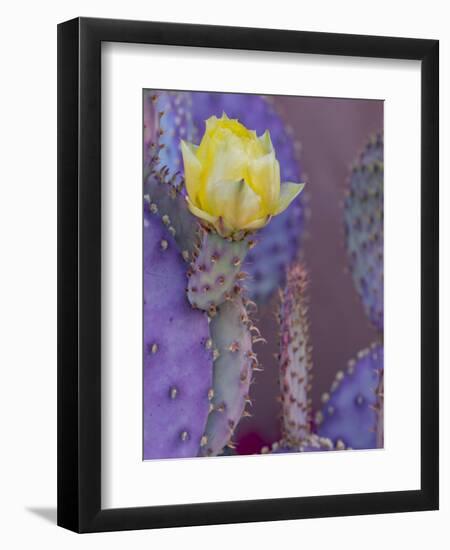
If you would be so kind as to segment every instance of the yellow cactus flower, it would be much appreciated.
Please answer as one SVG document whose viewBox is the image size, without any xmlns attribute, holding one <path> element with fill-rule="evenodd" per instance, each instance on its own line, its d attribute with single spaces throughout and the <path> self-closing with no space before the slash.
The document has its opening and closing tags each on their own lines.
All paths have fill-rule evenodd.
<svg viewBox="0 0 450 550">
<path fill-rule="evenodd" d="M 228 118 L 224 112 L 220 119 L 212 115 L 206 122 L 206 129 L 199 146 L 181 140 L 181 149 L 183 157 L 188 206 L 191 212 L 210 226 L 214 227 L 221 236 L 227 237 L 259 229 L 267 224 L 273 216 L 282 213 L 302 190 L 305 185 L 289 182 L 280 184 L 280 168 L 268 131 L 258 138 L 255 131 L 249 130 L 237 120 Z"/>
</svg>

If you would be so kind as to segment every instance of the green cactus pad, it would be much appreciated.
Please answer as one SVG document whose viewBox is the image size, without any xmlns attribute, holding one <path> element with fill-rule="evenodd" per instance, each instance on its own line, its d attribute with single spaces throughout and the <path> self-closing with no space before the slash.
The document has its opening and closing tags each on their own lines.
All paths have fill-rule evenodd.
<svg viewBox="0 0 450 550">
<path fill-rule="evenodd" d="M 191 264 L 191 268 L 188 272 L 189 278 L 187 292 L 188 299 L 192 306 L 207 311 L 213 311 L 236 291 L 240 282 L 246 275 L 241 272 L 242 264 L 251 245 L 251 241 L 246 238 L 239 241 L 225 239 L 213 232 L 202 230 L 201 244 L 195 255 L 195 259 Z"/>
<path fill-rule="evenodd" d="M 229 442 L 239 421 L 245 413 L 246 403 L 249 399 L 248 394 L 253 371 L 257 366 L 257 359 L 252 350 L 252 326 L 248 316 L 246 308 L 240 296 L 236 296 L 231 300 L 227 301 L 218 308 L 217 313 L 210 322 L 210 332 L 215 358 L 213 370 L 213 390 L 210 396 L 211 400 L 210 411 L 200 452 L 202 456 L 217 456 Z"/>
</svg>

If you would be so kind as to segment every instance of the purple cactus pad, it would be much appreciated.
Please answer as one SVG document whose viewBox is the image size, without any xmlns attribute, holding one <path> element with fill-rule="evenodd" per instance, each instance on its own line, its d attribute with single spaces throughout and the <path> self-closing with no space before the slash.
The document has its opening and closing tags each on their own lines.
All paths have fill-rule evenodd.
<svg viewBox="0 0 450 550">
<path fill-rule="evenodd" d="M 197 456 L 208 415 L 209 407 L 208 393 L 212 386 L 212 356 L 207 315 L 192 309 L 186 298 L 186 266 L 171 234 L 157 215 L 149 212 L 148 204 L 144 214 L 144 347 L 143 351 L 144 383 L 144 459 L 192 457 Z"/>
<path fill-rule="evenodd" d="M 377 390 L 381 373 L 383 369 L 383 346 L 377 345 L 370 349 L 360 352 L 356 360 L 350 362 L 347 372 L 339 371 L 329 393 L 323 394 L 322 399 L 324 405 L 316 420 L 319 425 L 318 430 L 318 435 L 330 438 L 336 446 L 342 444 L 353 449 L 368 449 L 377 448 L 377 437 L 376 433 L 377 419 L 376 407 L 377 403 Z"/>
</svg>

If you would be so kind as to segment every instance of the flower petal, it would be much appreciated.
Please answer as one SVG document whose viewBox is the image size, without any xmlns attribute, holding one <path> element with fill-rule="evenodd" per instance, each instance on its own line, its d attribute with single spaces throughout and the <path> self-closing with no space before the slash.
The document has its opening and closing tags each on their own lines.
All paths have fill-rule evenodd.
<svg viewBox="0 0 450 550">
<path fill-rule="evenodd" d="M 278 204 L 280 192 L 280 169 L 278 161 L 276 159 L 274 151 L 254 160 L 250 161 L 248 169 L 249 175 L 249 184 L 252 188 L 261 198 L 266 208 L 269 212 L 273 212 L 276 208 Z"/>
<path fill-rule="evenodd" d="M 279 201 L 276 209 L 274 213 L 275 215 L 279 214 L 284 211 L 295 198 L 303 189 L 305 184 L 303 183 L 298 184 L 296 183 L 287 182 L 282 184 L 281 183 L 281 187 Z"/>
<path fill-rule="evenodd" d="M 215 224 L 217 222 L 218 218 L 217 216 L 210 215 L 210 214 L 199 208 L 192 203 L 189 197 L 186 197 L 186 198 L 190 212 L 197 217 L 211 224 Z"/>
<path fill-rule="evenodd" d="M 242 229 L 247 231 L 259 229 L 263 227 L 268 224 L 272 216 L 268 215 L 266 216 L 258 219 L 251 222 L 246 225 Z"/>
<path fill-rule="evenodd" d="M 232 134 L 223 136 L 219 132 L 211 139 L 210 152 L 204 164 L 205 172 L 206 186 L 217 181 L 239 181 L 244 178 L 248 162 L 246 153 L 242 145 L 242 141 Z M 202 187 L 202 199 L 208 192 Z"/>
<path fill-rule="evenodd" d="M 198 197 L 200 187 L 202 168 L 200 161 L 196 158 L 196 146 L 188 142 L 181 140 L 181 149 L 184 167 L 186 190 L 193 204 L 199 204 Z"/>
<path fill-rule="evenodd" d="M 215 182 L 208 184 L 207 191 L 206 202 L 208 206 L 208 211 L 215 216 L 223 218 L 226 224 L 234 229 L 240 229 L 254 220 L 263 217 L 267 212 L 262 206 L 262 202 L 260 198 L 244 180 L 238 181 L 225 181 Z"/>
<path fill-rule="evenodd" d="M 273 145 L 271 141 L 270 132 L 266 130 L 263 135 L 258 138 L 258 139 L 262 146 L 265 154 L 267 154 L 274 151 Z"/>
</svg>

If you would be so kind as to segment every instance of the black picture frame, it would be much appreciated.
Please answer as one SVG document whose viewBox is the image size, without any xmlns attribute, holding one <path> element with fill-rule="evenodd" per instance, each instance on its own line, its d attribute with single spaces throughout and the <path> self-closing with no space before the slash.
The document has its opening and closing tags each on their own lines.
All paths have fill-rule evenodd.
<svg viewBox="0 0 450 550">
<path fill-rule="evenodd" d="M 152 22 L 78 18 L 58 25 L 58 525 L 77 532 L 89 532 L 199 525 L 430 510 L 438 509 L 439 450 L 438 445 L 438 254 L 439 103 L 438 91 L 439 42 L 435 40 L 383 37 Z M 421 490 L 178 505 L 101 510 L 101 127 L 101 45 L 102 41 L 368 57 L 421 60 Z"/>
</svg>

